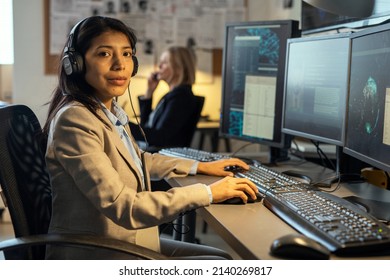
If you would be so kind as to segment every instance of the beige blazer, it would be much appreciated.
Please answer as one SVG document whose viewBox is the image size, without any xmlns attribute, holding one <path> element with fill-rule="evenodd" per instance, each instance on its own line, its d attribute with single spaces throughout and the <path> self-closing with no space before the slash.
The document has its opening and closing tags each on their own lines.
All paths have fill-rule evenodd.
<svg viewBox="0 0 390 280">
<path fill-rule="evenodd" d="M 147 187 L 146 191 L 141 190 L 141 177 L 133 159 L 120 138 L 115 128 L 100 109 L 98 115 L 107 122 L 108 127 L 82 105 L 78 103 L 73 103 L 60 110 L 51 124 L 46 155 L 46 161 L 50 176 L 53 195 L 53 208 L 49 232 L 56 233 L 64 233 L 87 234 L 111 237 L 142 245 L 159 252 L 159 239 L 157 225 L 173 220 L 181 212 L 209 205 L 209 195 L 202 184 L 196 184 L 181 188 L 174 188 L 166 192 L 150 192 L 150 177 L 154 179 L 177 176 L 187 176 L 194 161 L 168 157 L 158 154 L 145 153 L 145 163 Z M 89 258 L 94 255 L 98 258 L 105 258 L 92 250 L 70 248 L 48 248 L 48 258 L 65 259 L 76 259 Z M 134 144 L 139 155 L 142 151 Z"/>
</svg>

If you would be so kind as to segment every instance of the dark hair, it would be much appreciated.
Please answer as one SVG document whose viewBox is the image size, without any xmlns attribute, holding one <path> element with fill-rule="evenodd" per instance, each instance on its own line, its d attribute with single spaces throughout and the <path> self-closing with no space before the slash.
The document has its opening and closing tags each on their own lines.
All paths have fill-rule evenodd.
<svg viewBox="0 0 390 280">
<path fill-rule="evenodd" d="M 92 94 L 89 94 L 95 90 L 85 81 L 85 67 L 82 71 L 82 74 L 68 76 L 65 72 L 62 66 L 62 63 L 59 63 L 58 74 L 59 79 L 58 84 L 54 91 L 49 104 L 48 116 L 45 124 L 43 128 L 43 133 L 47 136 L 50 128 L 50 124 L 57 112 L 64 106 L 72 101 L 77 101 L 81 103 L 99 119 L 105 123 L 97 113 L 97 109 L 99 108 L 99 104 Z M 87 51 L 90 47 L 93 39 L 99 36 L 103 33 L 111 30 L 121 32 L 127 36 L 133 50 L 133 54 L 135 54 L 135 48 L 137 39 L 134 30 L 127 26 L 120 20 L 113 18 L 98 16 L 92 16 L 83 20 L 78 28 L 78 31 L 75 38 L 68 37 L 67 41 L 64 47 L 69 46 L 70 40 L 74 40 L 73 45 L 75 49 L 82 57 L 84 59 Z M 64 55 L 64 49 L 61 55 L 61 59 Z"/>
</svg>

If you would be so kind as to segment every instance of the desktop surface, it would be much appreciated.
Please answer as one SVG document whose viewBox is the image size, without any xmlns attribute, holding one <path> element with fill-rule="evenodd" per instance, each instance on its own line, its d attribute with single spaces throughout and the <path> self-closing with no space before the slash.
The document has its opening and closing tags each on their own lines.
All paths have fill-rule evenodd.
<svg viewBox="0 0 390 280">
<path fill-rule="evenodd" d="M 238 205 L 233 205 L 213 204 L 207 207 L 197 209 L 197 213 L 244 259 L 278 259 L 270 254 L 270 248 L 274 240 L 288 234 L 295 234 L 298 232 L 290 226 L 272 212 L 261 203 Z M 371 199 L 390 201 L 390 192 L 373 186 L 366 183 L 360 184 L 344 184 L 333 194 L 341 197 L 354 196 L 362 196 Z M 209 184 L 221 178 L 202 175 L 197 175 L 183 178 L 173 178 L 168 181 L 173 186 L 183 186 L 200 182 Z M 275 168 L 279 171 L 287 170 L 302 165 L 307 169 L 314 169 L 324 170 L 323 168 L 313 163 L 307 162 L 302 163 L 301 159 L 294 159 L 289 162 L 281 164 Z M 348 257 L 348 259 L 390 259 L 390 253 L 389 255 L 370 257 Z M 332 254 L 330 259 L 347 259 Z"/>
</svg>

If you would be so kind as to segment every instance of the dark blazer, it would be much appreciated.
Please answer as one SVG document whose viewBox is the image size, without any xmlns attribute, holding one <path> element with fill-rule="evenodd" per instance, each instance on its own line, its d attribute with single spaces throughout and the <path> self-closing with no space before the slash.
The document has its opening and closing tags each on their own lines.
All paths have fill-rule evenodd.
<svg viewBox="0 0 390 280">
<path fill-rule="evenodd" d="M 197 107 L 195 98 L 190 85 L 180 85 L 168 93 L 161 99 L 156 107 L 154 116 L 150 126 L 148 124 L 152 111 L 152 99 L 146 99 L 146 100 L 139 98 L 140 111 L 141 115 L 140 119 L 141 119 L 140 123 L 145 133 L 148 143 L 152 146 L 164 147 L 185 146 L 184 140 L 189 138 L 184 134 L 189 133 L 188 129 L 185 129 L 193 115 Z M 130 124 L 133 135 L 137 141 L 143 141 L 144 139 L 137 125 Z"/>
</svg>

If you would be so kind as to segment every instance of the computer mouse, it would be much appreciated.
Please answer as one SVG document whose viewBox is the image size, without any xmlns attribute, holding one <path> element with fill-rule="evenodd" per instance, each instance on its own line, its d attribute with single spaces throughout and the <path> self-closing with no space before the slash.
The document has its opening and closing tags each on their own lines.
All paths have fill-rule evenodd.
<svg viewBox="0 0 390 280">
<path fill-rule="evenodd" d="M 237 165 L 230 165 L 232 166 L 228 166 L 224 167 L 225 172 L 226 171 L 229 171 L 235 173 L 241 172 L 245 172 L 246 170 L 241 167 Z"/>
<path fill-rule="evenodd" d="M 282 173 L 288 176 L 292 177 L 296 179 L 300 179 L 302 182 L 309 183 L 312 181 L 310 177 L 297 171 L 291 170 L 284 170 L 286 171 L 282 171 Z"/>
<path fill-rule="evenodd" d="M 308 260 L 312 259 L 319 260 L 326 260 L 330 258 L 330 252 L 327 248 L 310 238 L 306 236 L 299 234 L 289 234 L 276 239 L 272 244 L 270 250 L 271 255 L 279 258 L 286 259 Z"/>
<path fill-rule="evenodd" d="M 244 204 L 243 200 L 239 197 L 235 197 L 228 199 L 220 203 L 223 204 Z M 256 198 L 255 200 L 250 196 L 246 193 L 246 194 L 248 198 L 247 203 L 252 203 L 261 202 L 263 198 L 263 197 L 260 193 L 256 193 Z"/>
</svg>

